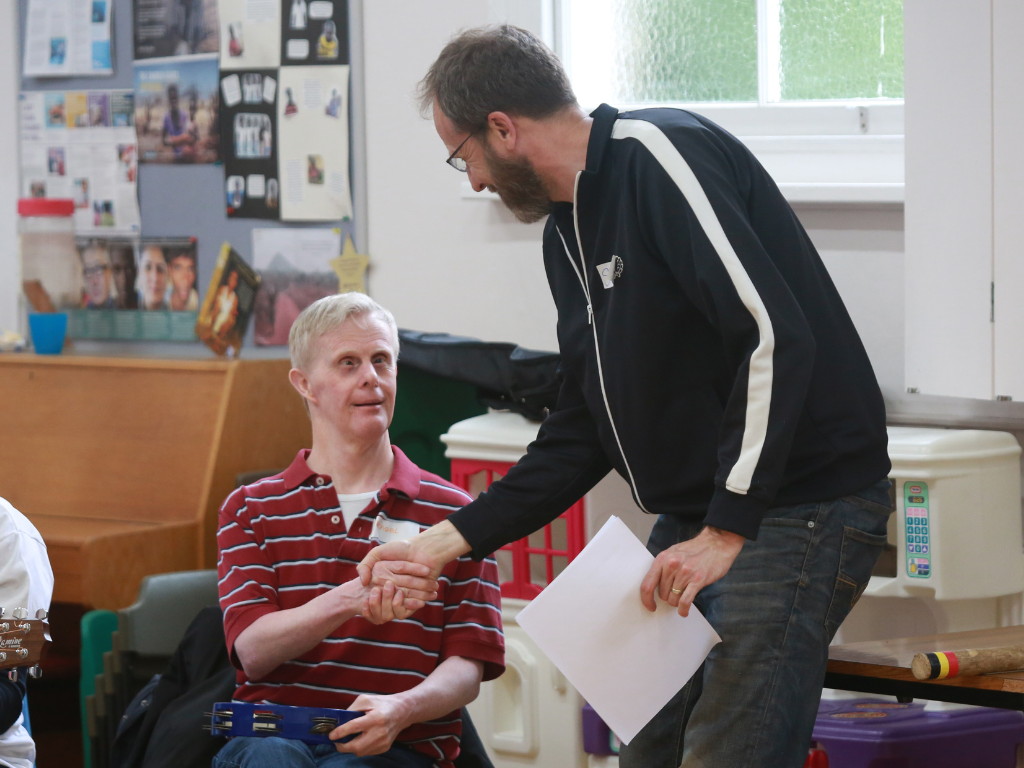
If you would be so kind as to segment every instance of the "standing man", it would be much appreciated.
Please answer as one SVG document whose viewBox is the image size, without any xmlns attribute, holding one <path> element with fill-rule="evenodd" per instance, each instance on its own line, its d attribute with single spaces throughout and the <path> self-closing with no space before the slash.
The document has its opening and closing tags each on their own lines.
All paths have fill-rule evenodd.
<svg viewBox="0 0 1024 768">
<path fill-rule="evenodd" d="M 588 115 L 580 109 L 559 61 L 540 41 L 521 29 L 506 26 L 465 31 L 448 43 L 421 83 L 422 100 L 456 169 L 467 173 L 475 190 L 492 189 L 523 223 L 547 217 L 543 246 L 545 267 L 557 310 L 563 380 L 557 403 L 521 462 L 475 501 L 409 542 L 392 542 L 371 552 L 360 567 L 364 579 L 379 558 L 427 563 L 434 571 L 466 552 L 478 559 L 553 520 L 613 469 L 629 482 L 636 504 L 659 517 L 648 544 L 656 559 L 637 596 L 653 611 L 656 596 L 685 614 L 696 604 L 723 639 L 686 686 L 621 753 L 623 768 L 799 768 L 806 756 L 824 677 L 828 643 L 862 591 L 887 537 L 889 470 L 883 401 L 864 348 L 823 263 L 790 206 L 753 155 L 729 133 L 699 115 L 669 107 L 623 112 L 604 104 Z"/>
</svg>

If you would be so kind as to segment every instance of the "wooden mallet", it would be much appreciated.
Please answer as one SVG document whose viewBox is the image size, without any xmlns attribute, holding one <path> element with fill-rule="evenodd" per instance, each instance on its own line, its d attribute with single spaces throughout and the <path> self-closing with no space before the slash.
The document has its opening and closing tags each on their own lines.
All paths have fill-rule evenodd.
<svg viewBox="0 0 1024 768">
<path fill-rule="evenodd" d="M 1024 669 L 1024 646 L 1008 646 L 978 650 L 961 650 L 950 652 L 918 653 L 913 658 L 911 668 L 916 680 L 939 680 L 961 676 L 1006 672 Z"/>
</svg>

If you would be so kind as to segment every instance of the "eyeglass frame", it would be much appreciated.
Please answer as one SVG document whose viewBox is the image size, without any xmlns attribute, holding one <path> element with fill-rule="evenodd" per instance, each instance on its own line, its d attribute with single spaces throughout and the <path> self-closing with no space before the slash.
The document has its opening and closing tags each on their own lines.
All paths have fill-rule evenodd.
<svg viewBox="0 0 1024 768">
<path fill-rule="evenodd" d="M 451 154 L 445 161 L 448 165 L 461 172 L 466 173 L 468 172 L 468 165 L 463 157 L 455 157 L 468 141 L 471 138 L 482 129 L 479 129 L 470 133 Z M 465 167 L 459 167 L 458 162 L 461 161 Z"/>
</svg>

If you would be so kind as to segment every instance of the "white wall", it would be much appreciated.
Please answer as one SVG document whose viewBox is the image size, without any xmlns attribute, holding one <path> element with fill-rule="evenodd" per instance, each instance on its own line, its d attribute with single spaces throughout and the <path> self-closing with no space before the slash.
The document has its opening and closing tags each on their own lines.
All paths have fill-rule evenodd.
<svg viewBox="0 0 1024 768">
<path fill-rule="evenodd" d="M 0 111 L 0 177 L 0 330 L 19 330 L 20 261 L 17 234 L 16 202 L 18 195 L 19 168 L 18 163 L 17 101 L 20 64 L 17 60 L 17 2 L 2 2 L 0 6 L 0 103 L 8 106 Z"/>
<path fill-rule="evenodd" d="M 453 0 L 443 3 L 422 3 L 415 0 L 376 0 L 365 4 L 366 107 L 370 275 L 370 292 L 393 312 L 401 325 L 420 330 L 444 331 L 545 349 L 556 349 L 555 314 L 543 270 L 540 248 L 542 225 L 522 226 L 496 202 L 460 198 L 464 176 L 444 164 L 445 151 L 430 122 L 419 117 L 413 99 L 414 88 L 450 36 L 459 29 L 509 18 L 541 34 L 541 0 Z M 903 222 L 900 208 L 840 207 L 802 207 L 797 210 L 835 280 L 864 341 L 883 387 L 903 390 Z"/>
<path fill-rule="evenodd" d="M 869 355 L 877 378 L 883 390 L 902 392 L 904 388 L 904 267 L 903 214 L 899 207 L 871 207 L 867 206 L 823 207 L 797 206 L 796 211 L 822 258 L 843 299 Z"/>
<path fill-rule="evenodd" d="M 499 2 L 452 0 L 442 3 L 424 3 L 413 0 L 375 0 L 364 5 L 364 38 L 366 62 L 366 107 L 370 275 L 369 288 L 374 297 L 393 312 L 401 326 L 426 331 L 443 331 L 498 341 L 511 341 L 533 348 L 556 349 L 555 311 L 547 286 L 540 254 L 542 224 L 522 226 L 499 205 L 486 201 L 460 199 L 460 187 L 466 176 L 445 165 L 446 152 L 430 121 L 420 118 L 413 97 L 415 87 L 450 36 L 461 28 L 499 21 L 507 13 L 540 35 L 540 3 L 533 0 Z"/>
</svg>

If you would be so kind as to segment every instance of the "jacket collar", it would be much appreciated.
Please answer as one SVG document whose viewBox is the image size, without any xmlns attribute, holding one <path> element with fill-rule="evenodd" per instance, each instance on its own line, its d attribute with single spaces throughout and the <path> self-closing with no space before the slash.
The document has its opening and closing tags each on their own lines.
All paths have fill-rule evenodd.
<svg viewBox="0 0 1024 768">
<path fill-rule="evenodd" d="M 607 104 L 602 104 L 589 114 L 593 119 L 587 151 L 585 173 L 598 173 L 610 140 L 614 124 L 618 116 L 618 109 Z"/>
<path fill-rule="evenodd" d="M 394 492 L 413 500 L 417 498 L 420 487 L 420 470 L 398 447 L 392 446 L 395 461 L 391 476 L 381 489 L 380 499 L 384 501 Z M 307 460 L 311 449 L 301 449 L 291 464 L 282 474 L 287 490 L 292 490 L 318 477 L 323 477 L 325 482 L 331 482 L 331 478 L 325 475 L 321 476 L 309 468 Z"/>
</svg>

